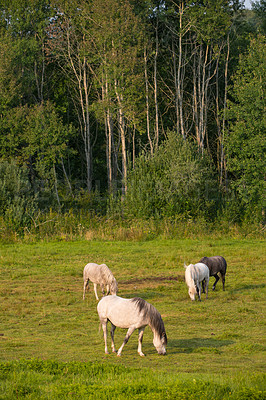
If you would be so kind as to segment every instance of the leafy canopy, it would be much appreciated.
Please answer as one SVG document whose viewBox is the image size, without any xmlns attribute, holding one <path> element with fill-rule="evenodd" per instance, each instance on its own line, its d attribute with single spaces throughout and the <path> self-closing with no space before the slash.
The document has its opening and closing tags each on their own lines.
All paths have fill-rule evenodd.
<svg viewBox="0 0 266 400">
<path fill-rule="evenodd" d="M 251 40 L 248 52 L 240 57 L 239 66 L 235 76 L 233 88 L 231 90 L 231 95 L 233 99 L 229 104 L 229 132 L 226 139 L 227 157 L 227 162 L 228 172 L 233 176 L 233 186 L 241 201 L 251 209 L 256 205 L 258 211 L 261 213 L 263 205 L 263 196 L 265 189 L 264 175 L 265 165 L 265 128 L 266 124 L 265 101 L 266 69 L 266 57 L 265 36 L 261 35 Z"/>
</svg>

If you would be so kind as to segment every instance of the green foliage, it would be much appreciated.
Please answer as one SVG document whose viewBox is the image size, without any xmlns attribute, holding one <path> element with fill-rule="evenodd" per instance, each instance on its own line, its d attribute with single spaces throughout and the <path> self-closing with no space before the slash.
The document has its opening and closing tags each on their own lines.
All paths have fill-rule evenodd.
<svg viewBox="0 0 266 400">
<path fill-rule="evenodd" d="M 221 212 L 219 190 L 217 186 L 214 169 L 206 155 L 202 159 L 190 141 L 202 134 L 202 146 L 207 149 L 211 160 L 222 160 L 222 147 L 216 143 L 220 140 L 225 93 L 225 74 L 229 81 L 239 59 L 239 47 L 246 47 L 248 32 L 264 32 L 265 0 L 255 1 L 252 11 L 241 13 L 242 1 L 210 0 L 175 2 L 99 0 L 63 2 L 44 0 L 2 0 L 0 6 L 0 157 L 6 160 L 15 159 L 18 165 L 27 165 L 31 187 L 40 200 L 38 213 L 33 217 L 33 227 L 26 223 L 27 228 L 35 230 L 42 212 L 45 220 L 50 209 L 61 208 L 56 221 L 64 215 L 72 215 L 63 228 L 71 232 L 70 219 L 73 223 L 72 232 L 76 231 L 76 222 L 80 223 L 79 211 L 91 214 L 106 214 L 105 190 L 107 185 L 120 188 L 127 166 L 127 160 L 137 160 L 134 168 L 129 172 L 128 193 L 124 199 L 115 200 L 119 190 L 109 200 L 108 217 L 126 217 L 136 225 L 146 223 L 135 218 L 163 218 L 170 224 L 175 225 L 176 220 L 196 218 L 213 221 L 217 214 L 231 221 L 241 221 L 253 210 L 261 221 L 262 211 L 262 149 L 258 148 L 265 122 L 262 112 L 265 76 L 264 50 L 262 45 L 242 57 L 231 96 L 235 102 L 230 109 L 230 128 L 227 146 L 229 179 L 234 179 L 230 194 L 234 191 L 233 201 L 228 195 Z M 16 206 L 14 200 L 2 210 L 3 226 L 17 226 L 21 220 L 20 232 L 25 226 L 24 218 L 11 216 L 23 214 L 24 200 L 17 195 Z M 154 156 L 143 155 L 137 159 L 142 150 L 157 146 L 157 123 L 159 127 L 158 143 L 163 143 L 165 130 L 175 130 L 180 119 L 188 141 L 182 144 L 172 133 Z M 94 181 L 100 182 L 101 193 L 94 191 Z M 225 61 L 227 49 L 230 49 L 229 70 Z M 262 68 L 255 78 L 250 71 Z M 262 92 L 259 87 L 258 75 L 262 77 Z M 47 227 L 46 235 L 52 226 L 41 220 Z M 177 107 L 178 103 L 183 114 L 178 116 Z M 242 72 L 246 77 L 246 82 L 240 80 Z M 90 194 L 83 193 L 85 187 L 89 188 Z M 243 93 L 237 93 L 238 88 L 243 88 Z"/>
<path fill-rule="evenodd" d="M 57 180 L 56 167 L 62 163 L 62 159 L 74 152 L 68 148 L 68 143 L 75 133 L 75 131 L 71 124 L 65 125 L 62 121 L 51 102 L 46 102 L 39 105 L 28 107 L 29 106 L 15 108 L 8 112 L 5 119 L 0 122 L 0 128 L 2 129 L 0 154 L 7 159 L 16 157 L 20 165 L 27 164 L 32 187 L 36 193 L 39 192 L 39 198 L 45 198 L 46 206 L 53 206 L 55 195 L 55 185 L 57 185 Z"/>
<path fill-rule="evenodd" d="M 232 185 L 240 201 L 244 205 L 246 214 L 257 216 L 258 220 L 262 218 L 262 212 L 264 205 L 265 183 L 265 129 L 266 125 L 265 106 L 265 96 L 266 68 L 265 37 L 260 36 L 251 40 L 248 52 L 240 58 L 239 67 L 234 79 L 234 83 L 231 93 L 234 100 L 229 103 L 229 131 L 226 138 L 227 160 L 227 168 L 232 177 Z"/>
<path fill-rule="evenodd" d="M 30 183 L 28 177 L 27 169 L 24 165 L 19 167 L 13 159 L 9 162 L 1 160 L 0 165 L 0 213 L 4 218 L 9 229 L 19 230 L 31 223 L 31 217 L 34 213 L 37 207 L 37 203 L 36 198 L 32 192 Z"/>
<path fill-rule="evenodd" d="M 152 156 L 147 156 L 143 155 L 137 160 L 135 165 L 128 174 L 128 189 L 123 204 L 123 208 L 125 215 L 137 217 L 142 217 L 161 216 L 172 217 L 176 215 L 183 215 L 187 217 L 203 216 L 207 218 L 213 218 L 215 211 L 215 207 L 219 201 L 219 191 L 211 165 L 208 160 L 207 156 L 202 157 L 193 144 L 188 141 L 185 141 L 174 132 L 169 132 L 167 140 L 162 144 L 157 152 Z"/>
<path fill-rule="evenodd" d="M 14 63 L 14 47 L 13 45 L 14 39 L 9 37 L 5 34 L 0 36 L 0 115 L 11 107 L 17 104 L 21 95 L 19 80 L 20 74 L 17 73 Z"/>
<path fill-rule="evenodd" d="M 51 102 L 44 102 L 42 104 L 30 107 L 26 106 L 13 109 L 6 117 L 5 123 L 3 127 L 6 133 L 2 138 L 2 143 L 1 147 L 3 155 L 14 154 L 23 162 L 27 161 L 31 159 L 36 171 L 42 177 L 46 177 L 44 171 L 49 171 L 67 152 L 67 143 L 74 131 L 71 125 L 64 125 L 61 118 L 58 115 L 54 106 Z"/>
<path fill-rule="evenodd" d="M 257 27 L 258 31 L 264 34 L 265 36 L 266 32 L 266 1 L 264 0 L 261 0 L 252 2 L 252 10 L 254 11 L 257 18 Z"/>
<path fill-rule="evenodd" d="M 211 43 L 211 41 L 216 41 L 225 36 L 231 24 L 231 20 L 230 13 L 231 11 L 227 0 L 216 0 L 215 2 L 211 0 L 205 0 L 202 2 L 196 2 L 192 1 L 191 4 L 192 6 L 190 11 L 195 31 L 197 34 L 200 41 L 207 43 Z"/>
</svg>

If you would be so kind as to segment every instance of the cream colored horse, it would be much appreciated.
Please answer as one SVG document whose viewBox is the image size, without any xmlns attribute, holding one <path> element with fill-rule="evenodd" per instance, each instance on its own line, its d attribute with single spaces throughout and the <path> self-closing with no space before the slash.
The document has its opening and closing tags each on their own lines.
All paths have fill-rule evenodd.
<svg viewBox="0 0 266 400">
<path fill-rule="evenodd" d="M 137 297 L 130 299 L 125 299 L 115 295 L 111 295 L 102 298 L 98 304 L 97 309 L 104 334 L 105 348 L 105 353 L 108 354 L 107 341 L 107 324 L 109 320 L 111 323 L 111 329 L 112 351 L 116 352 L 114 341 L 114 332 L 116 327 L 127 328 L 128 330 L 123 342 L 117 353 L 117 357 L 121 355 L 123 347 L 128 341 L 133 332 L 137 329 L 139 330 L 138 343 L 138 352 L 140 356 L 144 356 L 142 349 L 142 342 L 144 330 L 147 325 L 149 325 L 154 335 L 153 343 L 158 353 L 163 355 L 166 354 L 167 337 L 166 334 L 163 321 L 160 314 L 155 307 L 144 300 Z"/>
<path fill-rule="evenodd" d="M 117 294 L 118 290 L 117 282 L 109 268 L 104 264 L 99 265 L 95 263 L 89 263 L 84 267 L 83 274 L 83 279 L 84 283 L 83 288 L 83 301 L 85 298 L 85 293 L 89 286 L 89 280 L 94 284 L 94 290 L 96 299 L 99 300 L 97 293 L 97 284 L 99 284 L 101 288 L 103 295 L 105 295 L 105 286 L 106 288 L 106 294 Z"/>
<path fill-rule="evenodd" d="M 201 263 L 194 264 L 196 265 L 191 264 L 187 266 L 185 265 L 186 270 L 185 271 L 185 280 L 187 285 L 189 289 L 188 291 L 190 298 L 194 301 L 196 297 L 196 293 L 198 294 L 199 300 L 200 302 L 201 300 L 201 287 L 200 283 L 204 281 L 205 281 L 206 285 L 206 300 L 208 297 L 209 273 L 209 269 L 208 268 L 205 264 Z"/>
</svg>

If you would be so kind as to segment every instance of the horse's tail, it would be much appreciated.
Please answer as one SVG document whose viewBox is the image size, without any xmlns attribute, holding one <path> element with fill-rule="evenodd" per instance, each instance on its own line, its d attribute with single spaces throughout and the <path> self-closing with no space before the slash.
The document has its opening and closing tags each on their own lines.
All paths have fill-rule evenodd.
<svg viewBox="0 0 266 400">
<path fill-rule="evenodd" d="M 227 267 L 227 263 L 224 257 L 221 257 L 223 267 L 224 271 L 223 270 L 224 274 L 226 274 Z"/>
</svg>

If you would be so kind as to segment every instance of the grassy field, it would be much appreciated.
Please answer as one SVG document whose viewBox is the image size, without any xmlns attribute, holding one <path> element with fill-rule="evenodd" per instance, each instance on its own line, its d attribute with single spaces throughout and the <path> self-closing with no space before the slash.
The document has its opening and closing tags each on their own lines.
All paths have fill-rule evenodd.
<svg viewBox="0 0 266 400">
<path fill-rule="evenodd" d="M 31 244 L 0 244 L 0 400 L 23 398 L 29 399 L 82 398 L 87 399 L 161 399 L 265 399 L 265 241 L 257 239 L 242 240 L 224 239 L 127 241 L 102 241 L 42 242 Z M 83 302 L 82 297 L 82 269 L 87 262 L 106 263 L 114 274 L 118 282 L 120 297 L 140 296 L 155 306 L 162 315 L 168 337 L 167 356 L 159 356 L 152 344 L 152 333 L 148 326 L 144 333 L 143 350 L 147 357 L 141 358 L 137 352 L 137 331 L 132 335 L 120 358 L 113 354 L 105 355 L 103 337 L 100 330 L 95 298 L 92 287 Z M 184 280 L 184 263 L 196 262 L 204 255 L 223 255 L 227 261 L 226 290 L 222 292 L 222 284 L 218 282 L 216 292 L 210 291 L 208 300 L 203 296 L 202 302 L 191 302 Z M 115 336 L 116 348 L 122 343 L 126 331 L 117 328 Z M 215 278 L 211 278 L 211 286 Z"/>
</svg>

